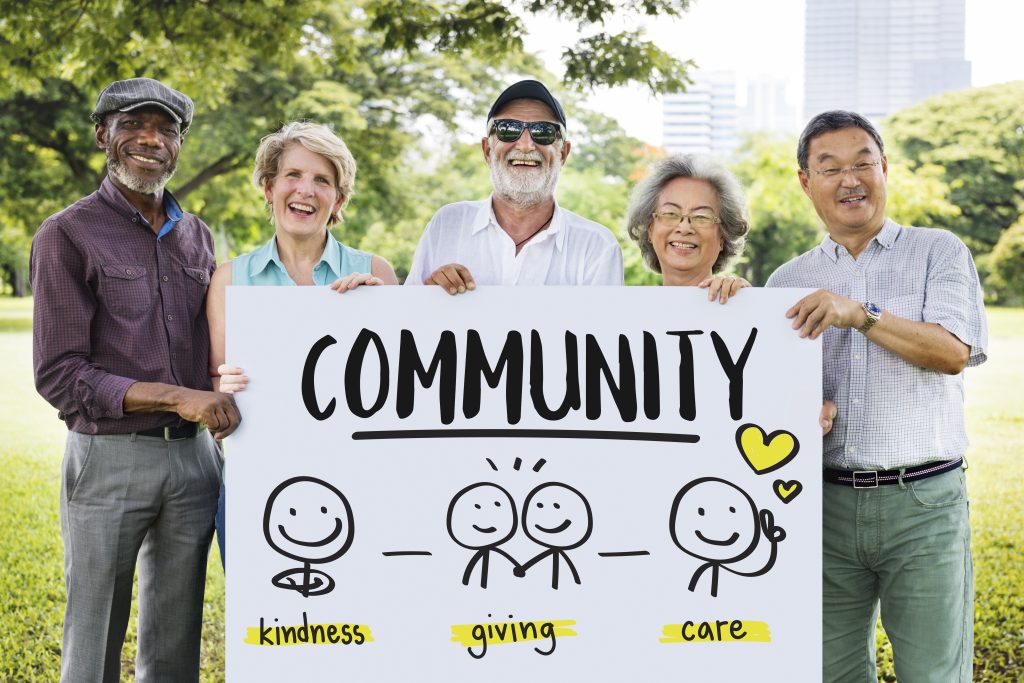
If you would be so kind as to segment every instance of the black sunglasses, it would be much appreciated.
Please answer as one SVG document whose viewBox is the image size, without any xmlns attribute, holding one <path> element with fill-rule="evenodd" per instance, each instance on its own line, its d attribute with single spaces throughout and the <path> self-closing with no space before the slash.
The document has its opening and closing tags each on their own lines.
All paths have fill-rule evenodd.
<svg viewBox="0 0 1024 683">
<path fill-rule="evenodd" d="M 560 126 L 555 123 L 540 121 L 528 122 L 512 119 L 495 119 L 493 123 L 489 134 L 495 134 L 499 141 L 509 143 L 517 141 L 521 136 L 524 130 L 528 130 L 534 143 L 541 145 L 550 145 L 561 137 Z"/>
</svg>

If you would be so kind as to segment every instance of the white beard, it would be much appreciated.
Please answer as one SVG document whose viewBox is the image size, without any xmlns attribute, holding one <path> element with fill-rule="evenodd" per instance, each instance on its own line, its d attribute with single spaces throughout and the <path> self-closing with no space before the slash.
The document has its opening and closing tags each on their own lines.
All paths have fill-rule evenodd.
<svg viewBox="0 0 1024 683">
<path fill-rule="evenodd" d="M 507 153 L 505 159 L 498 159 L 495 147 L 496 140 L 492 139 L 489 163 L 493 188 L 495 194 L 515 205 L 526 208 L 539 204 L 553 197 L 560 174 L 561 165 L 558 161 L 563 143 L 559 141 L 553 144 L 556 159 L 555 163 L 548 163 L 540 152 L 536 151 L 526 153 L 513 150 Z M 543 172 L 538 174 L 533 171 L 518 171 L 508 163 L 511 159 L 535 160 L 541 163 Z"/>
<path fill-rule="evenodd" d="M 124 163 L 112 157 L 110 148 L 107 152 L 107 173 L 119 181 L 122 185 L 135 192 L 142 194 L 151 195 L 159 193 L 174 175 L 176 167 L 171 167 L 155 180 L 147 182 L 132 173 Z"/>
</svg>

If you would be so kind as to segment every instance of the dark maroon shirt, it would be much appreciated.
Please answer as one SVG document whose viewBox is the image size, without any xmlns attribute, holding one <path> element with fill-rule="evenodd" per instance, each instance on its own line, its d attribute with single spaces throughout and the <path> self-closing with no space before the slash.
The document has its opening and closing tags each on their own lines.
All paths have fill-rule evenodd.
<svg viewBox="0 0 1024 683">
<path fill-rule="evenodd" d="M 159 240 L 144 218 L 106 177 L 99 190 L 44 221 L 33 239 L 30 261 L 30 276 L 34 297 L 33 339 L 35 380 L 38 392 L 56 408 L 70 430 L 90 434 L 121 434 L 177 423 L 176 413 L 123 413 L 123 399 L 129 387 L 137 381 L 158 382 L 205 390 L 212 389 L 208 366 L 209 334 L 205 311 L 206 294 L 215 263 L 210 229 L 199 218 L 187 213 Z M 165 204 L 169 216 L 178 205 L 166 191 Z"/>
</svg>

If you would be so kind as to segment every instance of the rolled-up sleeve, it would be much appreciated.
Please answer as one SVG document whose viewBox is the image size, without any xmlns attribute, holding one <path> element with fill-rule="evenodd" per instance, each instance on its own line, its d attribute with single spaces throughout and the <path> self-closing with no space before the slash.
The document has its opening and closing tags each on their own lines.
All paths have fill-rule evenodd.
<svg viewBox="0 0 1024 683">
<path fill-rule="evenodd" d="M 923 321 L 940 325 L 971 348 L 968 366 L 978 366 L 987 359 L 987 323 L 985 318 L 981 285 L 970 251 L 962 241 L 953 234 L 943 231 L 942 239 L 936 240 L 929 256 Z"/>
<path fill-rule="evenodd" d="M 90 285 L 86 254 L 62 230 L 58 221 L 50 219 L 41 226 L 33 241 L 30 258 L 30 277 L 34 298 L 33 333 L 33 356 L 35 383 L 39 393 L 65 416 L 79 413 L 91 420 L 123 417 L 123 396 L 136 380 L 111 374 L 92 361 L 92 322 L 97 310 L 97 302 L 94 290 Z"/>
</svg>

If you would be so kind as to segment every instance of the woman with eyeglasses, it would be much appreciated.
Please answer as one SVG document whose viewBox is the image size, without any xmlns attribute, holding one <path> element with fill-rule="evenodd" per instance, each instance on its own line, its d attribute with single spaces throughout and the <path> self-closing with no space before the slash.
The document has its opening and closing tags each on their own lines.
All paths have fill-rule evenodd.
<svg viewBox="0 0 1024 683">
<path fill-rule="evenodd" d="M 730 259 L 741 252 L 749 226 L 747 206 L 739 181 L 719 162 L 709 157 L 689 154 L 670 157 L 655 163 L 647 177 L 636 186 L 631 198 L 627 221 L 628 234 L 638 244 L 647 266 L 662 276 L 664 286 L 696 286 L 708 289 L 708 298 L 724 303 L 741 289 L 751 285 L 744 278 L 719 275 Z"/>
<path fill-rule="evenodd" d="M 398 285 L 393 268 L 384 258 L 346 246 L 334 238 L 328 228 L 342 220 L 341 211 L 352 195 L 357 165 L 346 144 L 325 125 L 308 122 L 292 122 L 262 139 L 256 154 L 253 180 L 266 199 L 275 234 L 266 244 L 219 266 L 212 277 L 207 300 L 207 315 L 211 339 L 210 366 L 215 388 L 229 394 L 244 390 L 248 380 L 242 369 L 225 363 L 225 289 L 227 285 L 284 286 L 301 285 L 322 285 L 342 293 L 363 285 Z M 221 556 L 224 562 L 224 489 L 222 485 L 216 523 Z"/>
<path fill-rule="evenodd" d="M 656 163 L 647 177 L 637 185 L 631 197 L 627 220 L 628 234 L 639 246 L 646 263 L 654 271 L 662 274 L 664 285 L 708 288 L 708 299 L 724 303 L 741 289 L 752 285 L 743 278 L 719 275 L 729 260 L 742 252 L 749 226 L 747 205 L 740 182 L 721 163 L 710 157 L 686 154 L 670 157 Z M 836 403 L 826 399 L 819 415 L 819 423 L 825 435 L 831 430 L 837 412 Z"/>
</svg>

